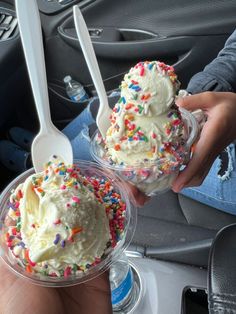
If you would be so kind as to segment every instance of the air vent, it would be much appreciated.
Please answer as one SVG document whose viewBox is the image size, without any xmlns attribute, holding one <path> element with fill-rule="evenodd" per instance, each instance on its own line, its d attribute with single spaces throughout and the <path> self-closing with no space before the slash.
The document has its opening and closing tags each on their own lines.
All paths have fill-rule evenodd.
<svg viewBox="0 0 236 314">
<path fill-rule="evenodd" d="M 4 12 L 0 12 L 0 41 L 6 40 L 12 37 L 16 34 L 17 28 L 17 19 L 16 17 Z"/>
</svg>

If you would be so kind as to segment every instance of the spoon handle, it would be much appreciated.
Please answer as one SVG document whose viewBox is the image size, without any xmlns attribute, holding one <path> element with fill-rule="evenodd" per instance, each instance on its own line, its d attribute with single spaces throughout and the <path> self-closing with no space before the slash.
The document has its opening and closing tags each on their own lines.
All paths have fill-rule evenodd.
<svg viewBox="0 0 236 314">
<path fill-rule="evenodd" d="M 77 35 L 79 39 L 80 45 L 84 55 L 88 67 L 94 84 L 99 98 L 100 102 L 97 118 L 97 122 L 104 111 L 110 112 L 108 101 L 105 89 L 99 68 L 97 60 L 91 40 L 86 23 L 85 22 L 82 13 L 77 5 L 73 7 L 74 18 Z"/>
<path fill-rule="evenodd" d="M 44 54 L 43 48 L 42 31 L 40 19 L 39 12 L 36 0 L 15 0 L 15 4 L 21 38 L 30 80 L 40 124 L 41 132 L 47 132 L 48 128 L 52 125 L 50 111 L 48 94 L 46 74 Z"/>
</svg>

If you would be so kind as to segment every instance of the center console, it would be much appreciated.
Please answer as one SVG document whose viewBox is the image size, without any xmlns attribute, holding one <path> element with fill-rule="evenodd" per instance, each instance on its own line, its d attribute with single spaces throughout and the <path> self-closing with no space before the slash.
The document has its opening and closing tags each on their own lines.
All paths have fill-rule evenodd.
<svg viewBox="0 0 236 314">
<path fill-rule="evenodd" d="M 207 271 L 204 269 L 163 261 L 151 259 L 127 252 L 129 257 L 129 261 L 133 269 L 135 279 L 139 289 L 139 292 L 136 297 L 136 301 L 134 301 L 132 307 L 127 311 L 121 313 L 145 314 L 143 313 L 154 314 L 207 314 L 207 296 L 206 292 L 207 282 Z"/>
</svg>

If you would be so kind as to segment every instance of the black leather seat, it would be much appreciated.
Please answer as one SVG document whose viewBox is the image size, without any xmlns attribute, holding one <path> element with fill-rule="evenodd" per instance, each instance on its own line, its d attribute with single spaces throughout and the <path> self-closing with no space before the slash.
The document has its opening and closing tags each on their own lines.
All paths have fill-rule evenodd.
<svg viewBox="0 0 236 314">
<path fill-rule="evenodd" d="M 232 215 L 200 203 L 176 193 L 169 191 L 168 192 L 155 196 L 143 207 L 138 209 L 138 217 L 137 226 L 134 237 L 132 241 L 132 245 L 148 257 L 184 263 L 197 266 L 207 267 L 209 252 L 212 241 L 219 230 L 225 226 L 236 223 L 236 215 Z"/>
<path fill-rule="evenodd" d="M 232 224 L 220 230 L 213 241 L 210 253 L 209 261 L 208 290 L 209 314 L 232 314 L 236 313 L 236 224 Z"/>
</svg>

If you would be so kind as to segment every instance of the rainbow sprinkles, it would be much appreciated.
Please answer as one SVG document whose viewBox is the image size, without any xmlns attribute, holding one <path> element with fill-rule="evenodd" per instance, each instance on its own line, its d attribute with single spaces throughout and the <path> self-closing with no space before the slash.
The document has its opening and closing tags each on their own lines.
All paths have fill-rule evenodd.
<svg viewBox="0 0 236 314">
<path fill-rule="evenodd" d="M 164 63 L 156 61 L 150 62 L 146 61 L 137 63 L 125 76 L 121 84 L 121 97 L 113 109 L 113 112 L 110 118 L 111 125 L 107 132 L 106 138 L 104 144 L 107 151 L 107 156 L 112 163 L 129 166 L 134 164 L 151 163 L 159 160 L 159 170 L 163 173 L 168 173 L 175 170 L 185 159 L 185 152 L 184 145 L 186 141 L 184 136 L 185 130 L 181 115 L 174 102 L 176 93 L 179 87 L 179 82 L 172 66 L 165 65 Z"/>
<path fill-rule="evenodd" d="M 44 172 L 32 175 L 16 188 L 11 194 L 8 205 L 7 223 L 5 235 L 6 244 L 17 263 L 30 274 L 37 274 L 49 277 L 64 277 L 75 276 L 85 272 L 102 261 L 109 251 L 113 249 L 123 237 L 125 225 L 126 205 L 110 180 L 94 175 L 90 176 L 84 175 L 77 165 L 67 166 L 63 163 L 55 163 L 50 161 Z"/>
<path fill-rule="evenodd" d="M 188 139 L 188 131 L 181 113 L 179 109 L 175 104 L 175 99 L 180 86 L 178 79 L 173 67 L 158 61 L 144 61 L 137 64 L 125 75 L 120 87 L 120 98 L 114 107 L 110 119 L 111 124 L 107 131 L 105 139 L 98 134 L 96 136 L 95 150 L 93 154 L 96 160 L 116 171 L 125 179 L 138 186 L 142 191 L 146 190 L 147 185 L 155 185 L 156 180 L 169 176 L 174 175 L 185 162 L 189 153 L 189 149 L 185 146 Z M 165 180 L 161 188 L 165 185 L 169 186 L 171 180 Z"/>
</svg>

